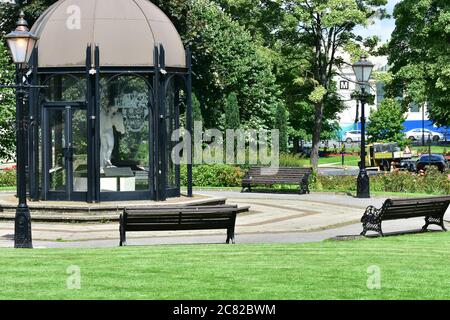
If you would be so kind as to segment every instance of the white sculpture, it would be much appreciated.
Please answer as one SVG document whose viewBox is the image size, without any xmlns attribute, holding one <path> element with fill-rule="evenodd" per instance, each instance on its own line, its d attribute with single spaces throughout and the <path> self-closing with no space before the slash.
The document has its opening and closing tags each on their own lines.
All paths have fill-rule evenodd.
<svg viewBox="0 0 450 320">
<path fill-rule="evenodd" d="M 117 106 L 110 106 L 105 108 L 101 108 L 100 117 L 100 137 L 101 141 L 100 156 L 100 164 L 102 174 L 105 168 L 109 167 L 113 167 L 111 161 L 111 157 L 114 147 L 114 134 L 113 127 L 120 133 L 125 134 L 125 129 L 123 116 L 122 114 Z"/>
</svg>

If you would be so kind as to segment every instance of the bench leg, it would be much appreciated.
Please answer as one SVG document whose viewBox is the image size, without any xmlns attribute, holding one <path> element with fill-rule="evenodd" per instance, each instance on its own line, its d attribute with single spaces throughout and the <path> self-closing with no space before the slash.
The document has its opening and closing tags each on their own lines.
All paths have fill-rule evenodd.
<svg viewBox="0 0 450 320">
<path fill-rule="evenodd" d="M 437 225 L 441 227 L 443 231 L 447 231 L 447 230 L 444 223 L 444 216 L 442 215 L 440 216 L 427 216 L 425 219 L 425 224 L 422 229 L 424 232 L 428 230 L 429 225 Z"/>
<path fill-rule="evenodd" d="M 229 244 L 230 244 L 231 241 L 231 244 L 235 244 L 235 239 L 234 228 L 232 229 L 228 229 L 227 232 L 227 238 L 226 243 Z"/>
<path fill-rule="evenodd" d="M 124 217 L 120 216 L 120 225 L 119 229 L 120 237 L 120 241 L 119 246 L 126 246 L 126 233 L 125 231 L 123 218 Z"/>
<path fill-rule="evenodd" d="M 305 194 L 309 194 L 310 192 L 308 186 L 303 183 L 301 185 L 300 183 L 299 190 L 299 194 L 303 195 Z"/>
<path fill-rule="evenodd" d="M 384 237 L 385 236 L 382 230 L 382 228 L 381 223 L 377 224 L 371 223 L 367 223 L 363 224 L 363 230 L 360 235 L 365 237 L 368 231 L 372 231 L 376 232 L 382 237 Z"/>
<path fill-rule="evenodd" d="M 126 246 L 126 234 L 125 232 L 121 230 L 120 235 L 120 241 L 119 246 Z"/>
</svg>

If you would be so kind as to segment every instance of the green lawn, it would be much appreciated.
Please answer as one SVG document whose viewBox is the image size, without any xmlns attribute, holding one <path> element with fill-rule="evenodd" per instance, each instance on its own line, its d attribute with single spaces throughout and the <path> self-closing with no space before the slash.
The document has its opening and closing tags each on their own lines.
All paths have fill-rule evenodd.
<svg viewBox="0 0 450 320">
<path fill-rule="evenodd" d="M 228 299 L 446 299 L 450 298 L 450 233 L 429 233 L 376 239 L 289 245 L 203 245 L 132 247 L 108 249 L 47 249 L 23 250 L 1 249 L 0 299 Z M 81 271 L 81 290 L 68 290 L 66 283 L 68 276 L 65 271 L 72 265 L 79 266 Z M 381 269 L 381 290 L 371 290 L 367 288 L 368 270 L 372 265 Z"/>
<path fill-rule="evenodd" d="M 339 164 L 339 166 L 342 162 L 342 157 L 340 156 L 336 156 L 332 157 L 320 157 L 319 160 L 319 165 L 332 164 Z M 350 156 L 352 155 L 348 156 L 345 156 L 345 161 L 344 165 L 347 166 L 357 166 L 360 159 L 356 156 Z M 309 158 L 305 159 L 300 159 L 297 165 L 304 166 L 306 167 L 311 166 Z"/>
<path fill-rule="evenodd" d="M 432 146 L 431 148 L 431 152 L 435 154 L 442 154 L 445 150 L 446 152 L 450 151 L 450 145 L 445 145 L 447 146 Z M 412 149 L 415 150 L 422 151 L 422 153 L 428 153 L 428 146 L 413 146 Z"/>
<path fill-rule="evenodd" d="M 324 164 L 337 163 L 341 164 L 342 162 L 342 158 L 341 156 L 337 156 L 335 157 L 322 157 L 319 159 L 319 163 L 320 165 Z M 356 156 L 345 156 L 345 160 L 344 165 L 349 166 L 357 166 L 358 162 L 359 162 L 360 158 Z"/>
<path fill-rule="evenodd" d="M 16 187 L 8 187 L 0 186 L 0 191 L 15 191 L 16 189 Z"/>
</svg>

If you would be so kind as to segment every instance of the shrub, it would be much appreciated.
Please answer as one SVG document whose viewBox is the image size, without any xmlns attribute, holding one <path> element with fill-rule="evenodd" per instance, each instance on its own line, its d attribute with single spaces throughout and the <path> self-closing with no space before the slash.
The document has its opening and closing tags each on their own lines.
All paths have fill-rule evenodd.
<svg viewBox="0 0 450 320">
<path fill-rule="evenodd" d="M 443 174 L 434 168 L 429 168 L 425 175 L 412 174 L 408 172 L 398 172 L 388 173 L 378 176 L 372 176 L 370 179 L 370 187 L 371 191 L 382 192 L 409 193 L 442 194 L 450 194 L 450 185 L 449 172 Z M 356 191 L 356 176 L 326 176 L 318 175 L 312 185 L 312 190 L 323 191 L 345 191 L 352 192 Z"/>
<path fill-rule="evenodd" d="M 242 179 L 244 175 L 244 171 L 239 167 L 229 165 L 221 164 L 214 164 L 212 165 L 199 165 L 193 167 L 193 185 L 200 187 L 233 187 L 240 186 Z M 181 184 L 187 186 L 187 170 L 186 166 L 181 166 Z"/>
<path fill-rule="evenodd" d="M 16 170 L 3 170 L 5 171 L 0 171 L 0 187 L 12 187 L 16 185 Z"/>
<path fill-rule="evenodd" d="M 309 166 L 309 159 L 306 158 L 301 156 L 287 153 L 280 153 L 279 162 L 279 166 L 282 167 L 298 167 Z"/>
</svg>

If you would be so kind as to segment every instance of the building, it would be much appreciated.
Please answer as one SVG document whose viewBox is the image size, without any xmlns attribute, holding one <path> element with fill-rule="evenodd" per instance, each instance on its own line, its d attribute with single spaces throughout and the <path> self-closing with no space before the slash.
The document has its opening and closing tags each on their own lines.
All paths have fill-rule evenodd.
<svg viewBox="0 0 450 320">
<path fill-rule="evenodd" d="M 180 196 L 180 164 L 171 157 L 174 142 L 170 139 L 172 133 L 180 128 L 180 115 L 186 116 L 187 130 L 191 132 L 191 57 L 189 49 L 185 50 L 180 36 L 171 21 L 158 7 L 146 0 L 128 0 L 118 1 L 112 6 L 109 0 L 60 0 L 48 8 L 33 25 L 30 31 L 39 38 L 27 68 L 19 72 L 28 72 L 31 85 L 42 87 L 38 90 L 32 89 L 27 100 L 26 115 L 31 121 L 28 131 L 27 147 L 28 151 L 28 187 L 30 198 L 34 200 L 79 201 L 93 202 L 139 200 L 153 200 L 162 201 L 168 198 Z M 192 196 L 192 166 L 190 160 L 188 166 L 188 195 Z M 26 23 L 21 15 L 19 27 L 24 28 Z"/>
<path fill-rule="evenodd" d="M 340 134 L 342 140 L 346 132 L 352 130 L 358 130 L 360 127 L 360 107 L 359 102 L 351 98 L 351 94 L 356 90 L 356 79 L 351 65 L 347 65 L 338 71 L 339 75 L 335 78 L 337 85 L 338 93 L 343 100 L 346 107 L 344 111 L 339 114 Z M 433 131 L 442 133 L 450 140 L 450 128 L 438 128 L 428 119 L 427 110 L 427 106 L 423 106 L 413 103 L 409 108 L 407 114 L 407 118 L 404 124 L 405 128 L 405 132 L 418 128 L 422 128 L 422 120 L 425 124 L 425 128 Z M 366 118 L 368 119 L 372 111 L 376 109 L 384 99 L 384 84 L 376 81 L 372 79 L 369 88 L 371 94 L 375 95 L 374 105 L 366 105 Z M 369 59 L 375 66 L 373 71 L 387 71 L 388 67 L 388 60 L 386 56 L 369 57 Z M 350 61 L 349 55 L 344 55 L 345 61 Z"/>
</svg>

